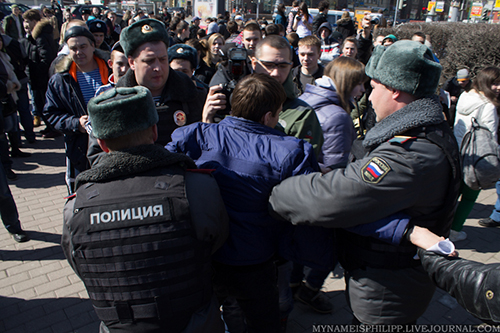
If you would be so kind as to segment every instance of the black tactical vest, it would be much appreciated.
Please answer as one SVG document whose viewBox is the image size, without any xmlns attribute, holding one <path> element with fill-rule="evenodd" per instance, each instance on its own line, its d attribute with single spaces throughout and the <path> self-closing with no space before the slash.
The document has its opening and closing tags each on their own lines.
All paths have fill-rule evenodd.
<svg viewBox="0 0 500 333">
<path fill-rule="evenodd" d="M 366 267 L 396 269 L 420 266 L 420 261 L 414 259 L 418 248 L 404 239 L 400 245 L 392 245 L 371 237 L 360 236 L 342 229 L 337 229 L 337 243 L 340 262 L 345 269 L 349 270 Z M 447 236 L 449 232 L 456 208 L 456 203 L 458 199 L 460 182 L 462 178 L 458 147 L 453 134 L 447 123 L 444 122 L 438 125 L 416 128 L 402 134 L 428 140 L 440 147 L 448 160 L 451 170 L 447 195 L 440 209 L 434 213 L 410 219 L 411 224 L 427 228 L 438 235 Z M 351 160 L 364 157 L 366 151 L 362 150 L 361 141 L 355 141 L 351 153 Z"/>
<path fill-rule="evenodd" d="M 165 169 L 164 170 L 103 183 L 88 183 L 78 188 L 74 209 L 74 214 L 68 225 L 71 234 L 72 250 L 78 273 L 84 283 L 99 318 L 107 324 L 134 322 L 141 319 L 156 319 L 180 330 L 187 324 L 192 313 L 209 303 L 212 292 L 210 258 L 211 248 L 208 243 L 197 240 L 191 225 L 189 206 L 185 190 L 184 170 Z"/>
</svg>

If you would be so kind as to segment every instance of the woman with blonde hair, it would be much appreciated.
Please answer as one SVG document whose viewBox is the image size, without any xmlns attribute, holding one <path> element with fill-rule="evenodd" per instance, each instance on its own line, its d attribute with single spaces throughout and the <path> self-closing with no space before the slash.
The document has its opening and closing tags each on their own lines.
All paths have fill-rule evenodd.
<svg viewBox="0 0 500 333">
<path fill-rule="evenodd" d="M 224 39 L 222 35 L 218 33 L 212 33 L 208 39 L 206 47 L 206 51 L 202 61 L 206 64 L 206 66 L 210 68 L 210 71 L 205 74 L 206 78 L 204 82 L 209 84 L 211 79 L 215 73 L 217 69 L 217 65 L 221 58 L 219 52 L 224 44 Z"/>
<path fill-rule="evenodd" d="M 464 135 L 470 130 L 472 118 L 474 118 L 491 132 L 495 141 L 499 141 L 497 134 L 499 123 L 498 109 L 500 106 L 500 68 L 492 66 L 485 68 L 477 74 L 470 91 L 461 94 L 457 103 L 456 110 L 456 115 L 454 127 L 454 133 L 460 148 Z M 470 188 L 462 181 L 461 186 L 461 198 L 451 227 L 450 240 L 455 241 L 463 240 L 467 238 L 467 234 L 462 229 L 466 219 L 470 213 L 481 190 L 474 190 Z"/>
</svg>

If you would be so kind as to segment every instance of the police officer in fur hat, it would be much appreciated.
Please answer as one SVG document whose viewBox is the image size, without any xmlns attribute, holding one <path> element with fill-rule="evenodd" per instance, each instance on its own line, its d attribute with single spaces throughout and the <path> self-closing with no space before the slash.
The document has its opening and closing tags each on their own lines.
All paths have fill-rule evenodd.
<svg viewBox="0 0 500 333">
<path fill-rule="evenodd" d="M 171 141 L 171 134 L 176 128 L 199 121 L 202 117 L 202 112 L 207 93 L 205 89 L 195 86 L 190 78 L 173 70 L 169 66 L 168 51 L 169 37 L 163 23 L 154 19 L 143 19 L 134 23 L 121 32 L 120 43 L 128 60 L 130 67 L 129 71 L 117 82 L 117 87 L 126 87 L 143 86 L 149 89 L 152 94 L 159 115 L 157 143 L 163 146 Z M 92 165 L 99 157 L 100 149 L 93 138 L 91 137 L 88 155 Z"/>
<path fill-rule="evenodd" d="M 366 135 L 364 141 L 356 141 L 352 151 L 354 155 L 346 168 L 336 169 L 326 175 L 314 174 L 289 178 L 275 188 L 270 198 L 270 204 L 274 212 L 295 224 L 306 223 L 332 228 L 347 227 L 372 222 L 400 211 L 410 216 L 412 225 L 425 227 L 440 236 L 448 236 L 457 200 L 461 177 L 458 148 L 452 132 L 444 119 L 439 99 L 435 94 L 441 73 L 441 66 L 434 61 L 431 51 L 424 45 L 411 41 L 399 41 L 388 48 L 378 45 L 366 67 L 366 73 L 371 79 L 372 92 L 370 97 L 378 122 Z M 418 248 L 404 241 L 398 246 L 386 244 L 374 239 L 342 231 L 339 238 L 339 259 L 345 269 L 346 291 L 356 324 L 412 324 L 424 313 L 436 289 L 418 260 L 413 259 Z"/>
<path fill-rule="evenodd" d="M 150 91 L 142 86 L 127 88 L 113 88 L 92 99 L 88 106 L 93 132 L 105 154 L 93 168 L 79 174 L 75 185 L 76 193 L 65 205 L 62 246 L 69 263 L 84 283 L 97 315 L 101 322 L 100 332 L 224 332 L 218 304 L 212 292 L 211 254 L 223 244 L 228 234 L 228 218 L 215 180 L 209 175 L 192 171 L 196 166 L 188 156 L 169 152 L 154 143 L 158 137 L 158 114 Z"/>
</svg>

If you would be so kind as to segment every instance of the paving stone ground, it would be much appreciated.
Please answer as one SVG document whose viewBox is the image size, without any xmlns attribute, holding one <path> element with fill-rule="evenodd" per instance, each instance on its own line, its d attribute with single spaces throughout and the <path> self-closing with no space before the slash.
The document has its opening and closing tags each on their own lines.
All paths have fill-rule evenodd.
<svg viewBox="0 0 500 333">
<path fill-rule="evenodd" d="M 59 245 L 62 231 L 62 211 L 67 193 L 64 181 L 64 141 L 62 137 L 54 139 L 42 139 L 37 132 L 37 143 L 33 144 L 24 143 L 23 151 L 32 153 L 32 157 L 14 160 L 13 168 L 19 176 L 19 180 L 9 183 L 18 208 L 23 228 L 27 230 L 32 240 L 26 243 L 19 244 L 14 241 L 4 228 L 0 228 L 0 332 L 9 333 L 35 332 L 42 333 L 80 332 L 78 333 L 98 332 L 98 319 L 94 313 L 83 284 L 68 265 Z M 497 198 L 494 190 L 488 190 L 480 193 L 478 200 L 464 228 L 469 236 L 467 240 L 455 244 L 462 257 L 486 263 L 500 262 L 500 229 L 481 228 L 476 221 L 489 215 Z M 327 278 L 324 289 L 335 307 L 333 314 L 329 315 L 317 314 L 305 305 L 297 303 L 291 315 L 287 332 L 292 333 L 311 333 L 313 324 L 350 324 L 352 316 L 345 300 L 343 274 L 339 268 Z M 481 323 L 457 304 L 455 300 L 438 289 L 431 304 L 425 314 L 418 320 L 418 324 L 477 324 Z"/>
</svg>

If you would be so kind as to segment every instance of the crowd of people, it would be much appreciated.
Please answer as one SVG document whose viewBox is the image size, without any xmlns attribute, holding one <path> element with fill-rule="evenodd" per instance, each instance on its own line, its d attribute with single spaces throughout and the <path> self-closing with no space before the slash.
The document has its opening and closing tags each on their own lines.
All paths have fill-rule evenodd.
<svg viewBox="0 0 500 333">
<path fill-rule="evenodd" d="M 472 76 L 467 69 L 462 69 L 440 89 L 441 67 L 427 35 L 417 30 L 410 40 L 400 40 L 394 35 L 381 36 L 368 12 L 357 27 L 347 10 L 334 28 L 327 20 L 329 2 L 321 1 L 317 17 L 310 16 L 306 3 L 295 1 L 288 16 L 282 4 L 273 23 L 262 20 L 244 22 L 242 15 L 206 18 L 202 29 L 200 17 L 194 16 L 189 24 L 183 14 L 126 12 L 119 23 L 114 11 L 84 10 L 80 19 L 53 1 L 52 7 L 22 12 L 12 5 L 12 15 L 5 17 L 0 42 L 0 94 L 2 104 L 0 152 L 1 217 L 7 229 L 19 243 L 30 239 L 23 229 L 6 179 L 16 180 L 11 158 L 25 158 L 21 137 L 36 145 L 35 127 L 45 124 L 44 139 L 64 135 L 68 200 L 65 206 L 62 246 L 69 263 L 83 281 L 101 324 L 101 332 L 285 332 L 287 320 L 296 299 L 322 314 L 332 313 L 333 305 L 321 290 L 325 279 L 339 262 L 345 271 L 346 293 L 355 324 L 415 324 L 430 303 L 436 284 L 458 295 L 442 275 L 447 262 L 458 270 L 457 257 L 439 258 L 426 251 L 418 252 L 425 264 L 415 258 L 418 247 L 426 250 L 441 242 L 458 241 L 466 237 L 461 229 L 479 193 L 462 182 L 459 146 L 474 116 L 497 138 L 500 85 L 500 68 L 488 66 Z M 491 217 L 479 223 L 487 227 L 500 226 L 500 199 Z M 462 294 L 461 300 L 472 314 L 495 321 L 495 312 L 476 311 Z M 473 282 L 457 279 L 456 284 Z"/>
</svg>

